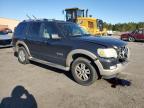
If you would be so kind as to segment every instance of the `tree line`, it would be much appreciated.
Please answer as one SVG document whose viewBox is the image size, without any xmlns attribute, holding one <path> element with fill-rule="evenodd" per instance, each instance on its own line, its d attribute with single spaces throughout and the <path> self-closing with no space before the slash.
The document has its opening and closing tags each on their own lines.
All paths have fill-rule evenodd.
<svg viewBox="0 0 144 108">
<path fill-rule="evenodd" d="M 120 31 L 121 32 L 132 31 L 139 28 L 144 28 L 144 22 L 140 22 L 136 23 L 132 22 L 128 23 L 123 23 L 113 24 L 109 24 L 105 22 L 104 23 L 104 28 L 108 29 L 106 30 Z"/>
</svg>

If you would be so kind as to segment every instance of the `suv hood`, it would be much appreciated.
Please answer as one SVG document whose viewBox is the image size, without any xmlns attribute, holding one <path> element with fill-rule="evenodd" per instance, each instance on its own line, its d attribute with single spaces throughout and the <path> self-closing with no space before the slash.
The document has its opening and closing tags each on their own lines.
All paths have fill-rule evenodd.
<svg viewBox="0 0 144 108">
<path fill-rule="evenodd" d="M 105 36 L 94 36 L 96 37 L 92 36 L 83 36 L 74 38 L 73 39 L 84 41 L 93 43 L 101 45 L 107 47 L 121 47 L 126 45 L 127 43 L 119 39 L 114 38 Z"/>
</svg>

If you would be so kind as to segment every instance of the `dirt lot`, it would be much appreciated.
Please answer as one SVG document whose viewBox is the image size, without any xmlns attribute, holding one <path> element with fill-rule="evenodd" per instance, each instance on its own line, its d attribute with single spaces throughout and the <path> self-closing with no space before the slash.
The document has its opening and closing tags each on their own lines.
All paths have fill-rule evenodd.
<svg viewBox="0 0 144 108">
<path fill-rule="evenodd" d="M 108 81 L 102 79 L 96 82 L 92 85 L 87 87 L 79 85 L 73 81 L 70 73 L 64 71 L 51 68 L 47 66 L 42 65 L 33 62 L 32 64 L 24 65 L 20 64 L 17 60 L 18 59 L 13 56 L 13 52 L 12 48 L 0 49 L 0 101 L 6 97 L 10 97 L 13 90 L 16 86 L 20 85 L 27 89 L 29 93 L 33 95 L 39 108 L 144 108 L 144 43 L 138 42 L 134 43 L 128 43 L 131 50 L 131 58 L 128 67 L 122 72 L 120 76 L 121 80 L 119 79 L 117 87 L 112 87 L 112 80 Z"/>
</svg>

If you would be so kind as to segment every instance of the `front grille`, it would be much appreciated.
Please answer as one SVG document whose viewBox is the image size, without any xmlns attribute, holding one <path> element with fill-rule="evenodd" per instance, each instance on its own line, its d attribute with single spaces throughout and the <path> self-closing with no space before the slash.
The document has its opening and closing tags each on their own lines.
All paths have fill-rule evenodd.
<svg viewBox="0 0 144 108">
<path fill-rule="evenodd" d="M 7 45 L 11 44 L 11 39 L 7 39 L 9 40 L 0 40 L 0 45 Z"/>
<path fill-rule="evenodd" d="M 121 62 L 125 61 L 128 57 L 128 52 L 129 54 L 128 48 L 125 46 L 118 49 L 118 57 L 120 62 Z"/>
</svg>

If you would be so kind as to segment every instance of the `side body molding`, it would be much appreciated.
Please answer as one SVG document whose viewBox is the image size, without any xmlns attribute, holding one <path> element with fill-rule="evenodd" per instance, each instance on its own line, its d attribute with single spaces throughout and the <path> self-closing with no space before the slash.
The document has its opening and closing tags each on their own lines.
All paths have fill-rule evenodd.
<svg viewBox="0 0 144 108">
<path fill-rule="evenodd" d="M 71 64 L 73 60 L 72 56 L 76 54 L 82 54 L 87 56 L 93 59 L 94 60 L 98 59 L 97 58 L 97 56 L 91 52 L 83 49 L 74 49 L 76 50 L 72 50 L 68 55 L 66 59 L 66 66 L 70 67 L 70 63 Z"/>
</svg>

